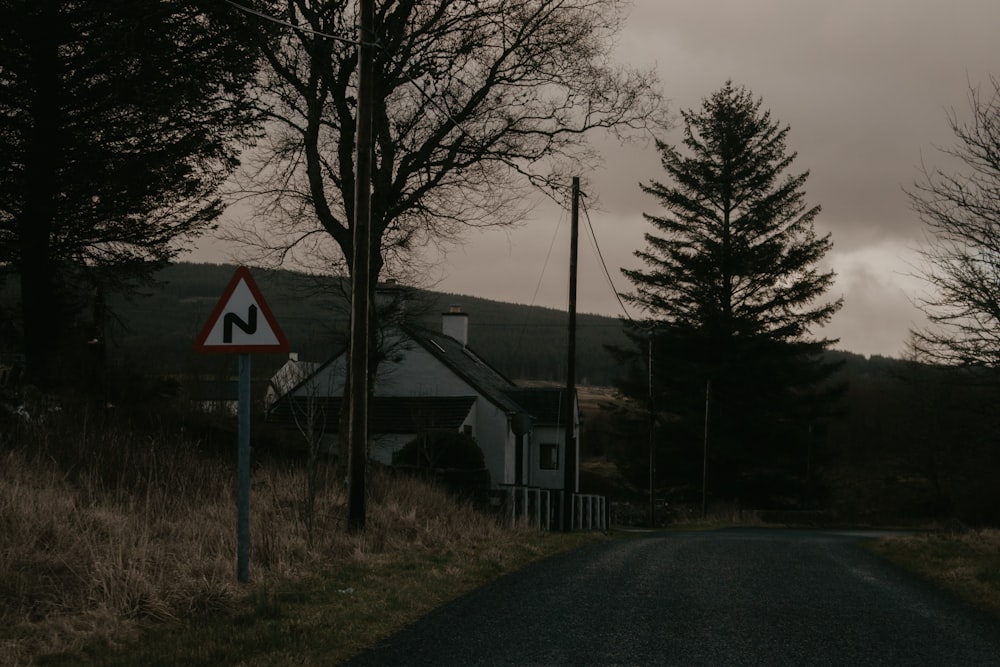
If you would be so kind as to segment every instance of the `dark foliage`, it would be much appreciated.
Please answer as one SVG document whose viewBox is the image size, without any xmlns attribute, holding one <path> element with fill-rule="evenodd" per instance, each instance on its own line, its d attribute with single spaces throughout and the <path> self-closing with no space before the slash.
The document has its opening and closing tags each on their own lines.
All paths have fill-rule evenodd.
<svg viewBox="0 0 1000 667">
<path fill-rule="evenodd" d="M 831 490 L 831 508 L 840 515 L 876 522 L 932 518 L 943 519 L 957 518 L 971 524 L 988 525 L 1000 521 L 1000 487 L 995 483 L 1000 473 L 1000 422 L 995 407 L 1000 397 L 1000 381 L 995 372 L 982 369 L 960 369 L 878 357 L 867 359 L 849 356 L 839 376 L 847 382 L 842 413 L 832 420 L 818 442 L 817 462 Z"/>
<path fill-rule="evenodd" d="M 0 4 L 0 170 L 0 268 L 20 276 L 19 347 L 23 347 L 30 381 L 49 388 L 73 379 L 65 361 L 95 357 L 99 366 L 110 292 L 145 276 L 177 253 L 177 242 L 207 229 L 222 211 L 216 190 L 237 165 L 239 151 L 255 130 L 246 89 L 255 72 L 255 58 L 232 28 L 226 3 L 213 0 L 113 0 L 90 2 L 12 0 Z M 95 369 L 85 363 L 80 375 L 91 376 Z"/>
<path fill-rule="evenodd" d="M 828 383 L 841 388 L 836 411 L 814 425 L 798 457 L 791 461 L 794 476 L 779 468 L 770 469 L 784 474 L 768 479 L 766 466 L 757 466 L 758 479 L 769 482 L 770 497 L 743 498 L 743 508 L 758 510 L 780 508 L 797 510 L 792 513 L 763 515 L 793 522 L 806 521 L 810 515 L 800 510 L 820 510 L 824 519 L 843 524 L 908 524 L 930 520 L 957 520 L 971 525 L 990 526 L 1000 521 L 1000 487 L 994 482 L 1000 475 L 1000 423 L 994 406 L 1000 401 L 1000 380 L 992 370 L 953 368 L 879 356 L 868 357 L 833 350 L 823 355 L 837 370 Z M 642 508 L 648 504 L 648 418 L 644 401 L 606 403 L 603 418 L 614 445 L 600 452 L 621 475 L 629 491 L 616 493 L 615 498 L 639 499 Z M 673 425 L 662 419 L 657 428 L 657 502 L 672 507 L 700 507 L 700 460 L 672 444 Z"/>
<path fill-rule="evenodd" d="M 58 398 L 35 393 L 16 397 L 0 394 L 0 448 L 19 449 L 42 461 L 56 465 L 63 473 L 64 479 L 85 489 L 141 494 L 153 487 L 196 489 L 211 488 L 218 465 L 231 463 L 236 436 L 231 419 L 221 420 L 192 409 L 181 397 L 171 396 L 165 384 L 133 375 L 115 378 L 121 400 L 114 403 L 97 403 L 89 396 L 64 394 Z"/>
<path fill-rule="evenodd" d="M 808 173 L 785 175 L 797 155 L 786 152 L 787 127 L 781 127 L 748 91 L 728 83 L 703 102 L 702 109 L 684 111 L 684 148 L 658 143 L 669 183 L 654 182 L 642 187 L 666 208 L 667 216 L 645 215 L 656 231 L 646 234 L 647 248 L 635 252 L 648 268 L 623 272 L 636 289 L 625 297 L 648 313 L 646 321 L 629 327 L 634 347 L 617 352 L 634 373 L 621 386 L 630 396 L 649 397 L 648 360 L 652 356 L 654 401 L 674 480 L 700 481 L 703 444 L 708 441 L 710 487 L 714 494 L 755 503 L 780 504 L 802 501 L 802 482 L 811 432 L 831 396 L 818 389 L 833 370 L 821 353 L 835 341 L 809 338 L 809 330 L 828 321 L 841 302 L 817 303 L 832 282 L 834 274 L 818 272 L 817 265 L 832 246 L 829 236 L 816 237 L 812 224 L 820 209 L 807 206 L 803 189 Z"/>
<path fill-rule="evenodd" d="M 393 465 L 396 469 L 417 473 L 436 480 L 455 493 L 481 501 L 485 501 L 490 491 L 490 476 L 486 468 L 483 453 L 473 437 L 456 431 L 431 431 L 421 434 L 393 455 Z"/>
<path fill-rule="evenodd" d="M 408 443 L 393 456 L 393 464 L 430 468 L 450 468 L 466 470 L 477 470 L 485 468 L 483 454 L 473 437 L 454 431 L 432 431 L 424 434 Z"/>
</svg>

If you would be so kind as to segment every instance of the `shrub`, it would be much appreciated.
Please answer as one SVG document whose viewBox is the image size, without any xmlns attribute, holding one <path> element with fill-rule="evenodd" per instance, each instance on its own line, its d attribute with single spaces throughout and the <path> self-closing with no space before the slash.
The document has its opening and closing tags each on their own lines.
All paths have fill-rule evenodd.
<svg viewBox="0 0 1000 667">
<path fill-rule="evenodd" d="M 396 469 L 417 474 L 435 480 L 451 492 L 482 502 L 487 501 L 490 488 L 490 477 L 485 465 L 483 453 L 472 436 L 455 431 L 431 431 L 420 435 L 393 455 L 393 464 Z"/>
</svg>

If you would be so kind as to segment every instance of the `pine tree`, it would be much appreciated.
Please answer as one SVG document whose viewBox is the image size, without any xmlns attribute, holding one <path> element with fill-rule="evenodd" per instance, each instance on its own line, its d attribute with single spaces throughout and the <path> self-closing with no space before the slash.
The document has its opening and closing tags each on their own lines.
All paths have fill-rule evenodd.
<svg viewBox="0 0 1000 667">
<path fill-rule="evenodd" d="M 247 92 L 256 71 L 256 57 L 235 28 L 232 8 L 219 0 L 104 0 L 95 3 L 64 0 L 13 0 L 0 4 L 0 200 L 0 271 L 16 274 L 20 284 L 20 346 L 25 355 L 29 381 L 47 388 L 67 378 L 67 360 L 79 356 L 87 341 L 103 339 L 104 295 L 130 280 L 145 276 L 178 253 L 179 243 L 207 229 L 223 210 L 216 190 L 236 166 L 241 146 L 254 135 L 254 113 Z"/>
<path fill-rule="evenodd" d="M 804 441 L 816 412 L 816 392 L 809 392 L 831 372 L 820 355 L 834 340 L 809 338 L 810 329 L 828 321 L 842 303 L 820 301 L 835 277 L 816 266 L 832 246 L 830 235 L 817 236 L 812 225 L 821 208 L 807 205 L 803 188 L 809 173 L 785 174 L 797 155 L 786 150 L 788 127 L 780 126 L 747 89 L 728 83 L 704 101 L 701 109 L 682 111 L 684 129 L 683 149 L 661 142 L 657 144 L 670 182 L 650 181 L 642 190 L 658 199 L 668 214 L 644 216 L 656 230 L 644 236 L 648 247 L 635 253 L 648 268 L 623 271 L 635 288 L 626 298 L 646 313 L 645 329 L 654 328 L 653 360 L 658 410 L 672 412 L 670 440 L 688 454 L 689 474 L 700 468 L 707 410 L 711 478 L 718 493 L 757 499 L 769 492 L 767 479 L 789 478 L 788 470 L 805 464 Z M 645 358 L 648 334 L 635 329 L 636 355 Z"/>
</svg>

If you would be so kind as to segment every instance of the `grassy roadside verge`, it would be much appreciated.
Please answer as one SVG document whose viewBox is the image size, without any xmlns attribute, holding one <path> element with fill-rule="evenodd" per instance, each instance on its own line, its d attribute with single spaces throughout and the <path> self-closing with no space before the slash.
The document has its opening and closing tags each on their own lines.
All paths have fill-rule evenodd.
<svg viewBox="0 0 1000 667">
<path fill-rule="evenodd" d="M 244 665 L 335 664 L 458 595 L 537 560 L 603 537 L 598 534 L 549 534 L 524 526 L 510 527 L 422 481 L 375 469 L 369 477 L 367 530 L 353 536 L 344 531 L 344 486 L 328 475 L 317 495 L 309 531 L 306 470 L 279 463 L 258 467 L 252 476 L 250 585 L 235 583 L 235 506 L 231 462 L 205 457 L 189 445 L 164 446 L 119 432 L 114 435 L 82 433 L 65 457 L 86 465 L 62 465 L 52 439 L 38 438 L 31 447 L 0 448 L 0 665 Z"/>
<path fill-rule="evenodd" d="M 923 578 L 938 587 L 954 594 L 989 613 L 1000 621 L 1000 529 L 957 532 L 937 532 L 918 535 L 884 538 L 867 544 L 868 548 L 880 556 Z"/>
<path fill-rule="evenodd" d="M 470 543 L 461 552 L 403 551 L 375 559 L 352 559 L 329 571 L 299 581 L 253 585 L 250 594 L 231 611 L 222 615 L 200 616 L 181 623 L 148 629 L 121 650 L 111 652 L 106 645 L 95 644 L 78 651 L 42 658 L 37 665 L 208 665 L 229 664 L 252 665 L 338 665 L 367 647 L 411 623 L 443 603 L 507 573 L 554 554 L 602 539 L 601 534 L 520 533 L 518 540 L 505 543 L 501 557 L 493 545 Z"/>
<path fill-rule="evenodd" d="M 519 533 L 503 545 L 471 541 L 460 549 L 399 551 L 376 558 L 352 558 L 314 577 L 277 584 L 254 584 L 245 598 L 233 609 L 223 614 L 205 616 L 143 632 L 140 638 L 119 651 L 110 651 L 105 644 L 94 644 L 79 651 L 43 658 L 40 665 L 202 665 L 233 664 L 266 666 L 340 664 L 368 646 L 402 628 L 447 601 L 507 573 L 554 554 L 603 539 L 599 534 Z M 1000 618 L 1000 532 L 988 530 L 886 538 L 870 543 L 871 550 Z"/>
</svg>

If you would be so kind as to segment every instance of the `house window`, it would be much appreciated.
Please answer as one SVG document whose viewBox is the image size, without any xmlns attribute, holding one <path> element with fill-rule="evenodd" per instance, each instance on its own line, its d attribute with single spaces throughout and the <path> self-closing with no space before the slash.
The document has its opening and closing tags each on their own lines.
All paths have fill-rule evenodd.
<svg viewBox="0 0 1000 667">
<path fill-rule="evenodd" d="M 545 470 L 559 470 L 559 449 L 557 444 L 544 443 L 540 445 L 539 451 L 540 453 L 540 469 Z"/>
</svg>

